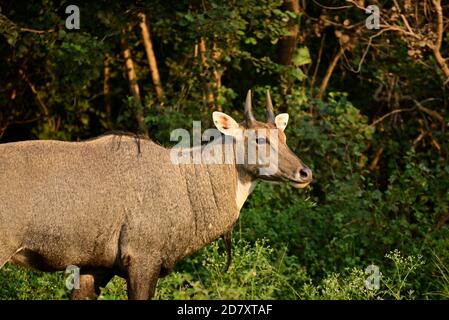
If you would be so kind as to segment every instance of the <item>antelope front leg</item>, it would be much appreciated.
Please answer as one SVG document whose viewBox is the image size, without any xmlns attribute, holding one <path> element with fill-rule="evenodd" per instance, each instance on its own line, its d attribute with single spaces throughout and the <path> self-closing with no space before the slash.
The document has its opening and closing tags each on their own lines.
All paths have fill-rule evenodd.
<svg viewBox="0 0 449 320">
<path fill-rule="evenodd" d="M 89 274 L 81 274 L 80 277 L 79 281 L 80 287 L 79 289 L 73 289 L 71 295 L 70 299 L 73 300 L 82 300 L 87 299 L 92 300 L 97 298 L 96 294 L 95 293 L 95 288 L 94 283 L 95 281 L 93 275 Z"/>
<path fill-rule="evenodd" d="M 128 277 L 127 281 L 128 293 L 128 300 L 147 300 L 151 299 L 154 295 L 158 278 L 159 278 L 160 269 L 160 265 L 156 265 L 146 264 L 142 263 L 142 264 L 131 265 L 128 269 Z"/>
<path fill-rule="evenodd" d="M 71 300 L 81 300 L 88 299 L 92 300 L 97 299 L 100 294 L 101 287 L 105 287 L 114 275 L 111 271 L 107 271 L 101 270 L 100 271 L 94 270 L 87 271 L 81 270 L 82 273 L 80 277 L 80 289 L 72 289 Z"/>
</svg>

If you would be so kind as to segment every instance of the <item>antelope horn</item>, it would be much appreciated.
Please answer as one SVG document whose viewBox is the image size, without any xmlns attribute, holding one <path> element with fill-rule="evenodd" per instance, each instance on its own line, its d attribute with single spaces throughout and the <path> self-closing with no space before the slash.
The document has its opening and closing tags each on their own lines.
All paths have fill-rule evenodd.
<svg viewBox="0 0 449 320">
<path fill-rule="evenodd" d="M 253 124 L 256 120 L 252 112 L 251 92 L 251 90 L 248 90 L 247 96 L 246 99 L 244 111 L 245 115 L 245 118 L 247 125 Z"/>
<path fill-rule="evenodd" d="M 267 90 L 266 93 L 267 98 L 266 107 L 266 114 L 267 122 L 270 123 L 275 123 L 275 119 L 272 102 L 269 90 Z"/>
</svg>

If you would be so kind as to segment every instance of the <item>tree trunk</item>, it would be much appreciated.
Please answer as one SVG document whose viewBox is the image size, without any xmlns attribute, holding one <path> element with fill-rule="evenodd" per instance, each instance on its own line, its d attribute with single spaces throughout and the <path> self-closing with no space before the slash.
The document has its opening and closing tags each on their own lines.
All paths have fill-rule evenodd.
<svg viewBox="0 0 449 320">
<path fill-rule="evenodd" d="M 220 94 L 219 88 L 220 89 L 222 84 L 221 80 L 224 70 L 221 65 L 220 62 L 222 55 L 221 51 L 217 46 L 215 42 L 212 47 L 212 58 L 215 62 L 215 64 L 213 70 L 213 74 L 215 82 L 215 89 L 217 90 L 217 94 Z M 216 105 L 217 110 L 221 112 L 223 111 L 221 105 Z"/>
<path fill-rule="evenodd" d="M 127 30 L 122 30 L 121 41 L 122 52 L 125 62 L 126 69 L 131 93 L 137 106 L 136 115 L 136 119 L 140 130 L 146 134 L 148 134 L 144 121 L 144 118 L 142 110 L 142 103 L 140 95 L 140 90 L 138 85 L 138 81 L 133 62 L 129 45 L 125 37 L 126 33 L 132 30 L 129 26 Z"/>
<path fill-rule="evenodd" d="M 278 55 L 280 64 L 287 66 L 291 64 L 292 58 L 297 45 L 298 38 L 299 32 L 299 26 L 297 21 L 290 21 L 289 27 L 290 35 L 283 37 L 280 41 L 279 46 L 279 50 Z M 299 0 L 285 0 L 282 6 L 285 11 L 292 11 L 299 15 L 300 11 Z"/>
<path fill-rule="evenodd" d="M 103 77 L 104 75 L 103 84 L 103 92 L 105 108 L 106 118 L 106 124 L 108 129 L 112 129 L 111 112 L 112 114 L 110 99 L 110 88 L 109 84 L 110 76 L 110 57 L 107 53 L 104 60 Z"/>
<path fill-rule="evenodd" d="M 210 109 L 215 107 L 215 98 L 212 89 L 212 83 L 209 81 L 207 81 L 205 90 L 206 92 L 206 103 Z M 200 56 L 203 67 L 207 70 L 209 67 L 209 65 L 207 61 L 206 52 L 206 46 L 204 38 L 201 38 L 198 45 L 199 49 Z"/>
<path fill-rule="evenodd" d="M 141 29 L 143 43 L 145 48 L 150 70 L 151 75 L 153 83 L 155 87 L 156 94 L 158 99 L 162 100 L 164 95 L 159 73 L 157 65 L 157 62 L 152 43 L 150 34 L 150 30 L 147 23 L 146 16 L 144 13 L 139 13 L 138 16 L 140 20 L 139 25 Z"/>
</svg>

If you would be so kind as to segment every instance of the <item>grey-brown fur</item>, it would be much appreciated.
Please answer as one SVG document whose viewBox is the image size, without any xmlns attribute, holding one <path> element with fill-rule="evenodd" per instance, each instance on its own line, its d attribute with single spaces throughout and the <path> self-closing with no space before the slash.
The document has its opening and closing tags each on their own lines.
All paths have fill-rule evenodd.
<svg viewBox="0 0 449 320">
<path fill-rule="evenodd" d="M 234 165 L 175 165 L 171 163 L 168 150 L 148 140 L 140 140 L 140 154 L 134 138 L 123 136 L 117 149 L 119 136 L 106 136 L 86 142 L 32 141 L 4 144 L 0 145 L 0 267 L 12 257 L 13 262 L 46 271 L 63 270 L 69 265 L 78 265 L 89 274 L 98 273 L 103 277 L 109 273 L 137 279 L 130 283 L 130 298 L 148 298 L 152 293 L 156 275 L 169 272 L 176 262 L 217 238 L 232 227 L 239 215 L 235 202 L 237 171 Z M 134 289 L 145 284 L 146 288 Z"/>
</svg>

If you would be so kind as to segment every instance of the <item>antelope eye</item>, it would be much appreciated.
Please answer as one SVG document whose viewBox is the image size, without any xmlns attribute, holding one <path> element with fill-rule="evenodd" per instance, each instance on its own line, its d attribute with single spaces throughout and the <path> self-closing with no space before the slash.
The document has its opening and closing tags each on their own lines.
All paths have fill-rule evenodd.
<svg viewBox="0 0 449 320">
<path fill-rule="evenodd" d="M 261 137 L 260 138 L 256 138 L 256 143 L 259 144 L 266 144 L 266 142 L 267 142 L 265 138 Z"/>
</svg>

